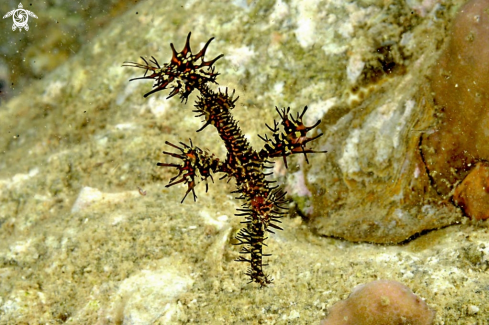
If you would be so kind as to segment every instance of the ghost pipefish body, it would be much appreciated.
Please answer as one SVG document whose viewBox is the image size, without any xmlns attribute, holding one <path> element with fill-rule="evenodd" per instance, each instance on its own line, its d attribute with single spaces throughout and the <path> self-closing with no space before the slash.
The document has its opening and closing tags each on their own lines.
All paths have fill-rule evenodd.
<svg viewBox="0 0 489 325">
<path fill-rule="evenodd" d="M 177 159 L 180 163 L 157 163 L 158 166 L 175 168 L 179 173 L 169 181 L 168 187 L 181 183 L 188 185 L 182 203 L 191 191 L 195 202 L 196 198 L 195 189 L 198 179 L 205 182 L 207 191 L 208 185 L 207 180 L 217 173 L 223 174 L 222 178 L 233 178 L 236 183 L 236 192 L 245 202 L 236 215 L 244 218 L 245 227 L 237 233 L 236 239 L 242 247 L 238 261 L 251 264 L 246 273 L 251 282 L 255 282 L 264 287 L 273 281 L 263 270 L 263 257 L 271 255 L 263 253 L 266 239 L 266 232 L 273 233 L 273 229 L 281 230 L 280 220 L 287 213 L 285 193 L 279 186 L 271 186 L 273 182 L 265 178 L 272 173 L 265 171 L 273 167 L 272 158 L 282 157 L 287 167 L 286 157 L 302 152 L 307 160 L 307 153 L 317 153 L 326 151 L 315 151 L 307 147 L 308 143 L 318 138 L 321 134 L 312 137 L 307 134 L 320 124 L 320 120 L 311 126 L 304 126 L 302 119 L 307 110 L 307 106 L 294 117 L 290 112 L 290 108 L 276 109 L 280 118 L 279 122 L 273 121 L 273 126 L 265 125 L 273 133 L 270 137 L 266 135 L 259 137 L 266 143 L 260 151 L 253 150 L 231 113 L 238 99 L 233 92 L 212 90 L 210 85 L 215 84 L 218 74 L 215 70 L 214 63 L 223 56 L 222 54 L 211 60 L 205 61 L 205 55 L 208 47 L 213 38 L 209 39 L 202 49 L 195 56 L 190 48 L 190 32 L 182 51 L 177 52 L 171 43 L 172 57 L 169 63 L 160 64 L 153 56 L 149 59 L 141 57 L 143 63 L 125 62 L 124 66 L 139 68 L 145 70 L 144 75 L 130 80 L 148 79 L 153 80 L 153 88 L 144 97 L 167 89 L 171 90 L 167 98 L 179 95 L 182 102 L 187 102 L 189 95 L 196 89 L 199 93 L 193 112 L 204 118 L 204 123 L 197 133 L 211 125 L 216 129 L 227 150 L 227 157 L 222 161 L 214 155 L 193 145 L 191 139 L 189 144 L 181 142 L 176 144 L 164 142 L 178 152 L 162 152 Z"/>
</svg>

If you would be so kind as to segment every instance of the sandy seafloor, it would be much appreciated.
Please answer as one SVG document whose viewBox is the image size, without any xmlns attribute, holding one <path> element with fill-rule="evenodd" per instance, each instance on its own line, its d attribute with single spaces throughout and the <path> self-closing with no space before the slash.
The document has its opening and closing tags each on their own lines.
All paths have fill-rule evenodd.
<svg viewBox="0 0 489 325">
<path fill-rule="evenodd" d="M 234 184 L 215 180 L 206 195 L 203 184 L 197 188 L 198 202 L 188 199 L 180 205 L 185 189 L 179 186 L 164 188 L 174 171 L 156 167 L 158 161 L 172 161 L 161 154 L 166 140 L 175 143 L 191 138 L 200 146 L 212 149 L 219 157 L 225 154 L 217 136 L 210 128 L 196 135 L 201 122 L 190 113 L 194 97 L 185 106 L 176 99 L 165 101 L 165 94 L 143 99 L 142 94 L 150 90 L 150 83 L 127 83 L 141 72 L 120 67 L 122 62 L 136 59 L 140 55 L 155 55 L 161 63 L 170 57 L 170 41 L 180 50 L 189 29 L 193 31 L 195 50 L 212 36 L 217 36 L 208 51 L 209 59 L 223 52 L 228 56 L 215 65 L 221 74 L 219 84 L 235 88 L 240 97 L 235 116 L 253 145 L 261 144 L 255 134 L 265 132 L 264 122 L 274 119 L 274 105 L 289 105 L 296 109 L 319 97 L 328 98 L 347 86 L 345 58 L 328 59 L 329 66 L 322 68 L 325 58 L 355 39 L 345 25 L 343 39 L 332 45 L 328 36 L 321 39 L 326 46 L 313 48 L 314 24 L 349 23 L 341 14 L 366 21 L 387 6 L 402 6 L 397 1 L 361 1 L 347 5 L 339 1 L 267 2 L 257 4 L 245 1 L 201 3 L 197 1 L 177 2 L 163 6 L 150 1 L 139 4 L 107 26 L 75 55 L 42 80 L 33 82 L 0 108 L 0 324 L 316 324 L 327 315 L 328 308 L 346 297 L 356 285 L 379 279 L 394 279 L 408 286 L 436 312 L 435 324 L 489 324 L 489 235 L 487 223 L 465 220 L 460 224 L 424 233 L 409 242 L 398 245 L 373 245 L 317 236 L 297 214 L 283 220 L 283 230 L 269 236 L 266 252 L 273 254 L 266 269 L 275 282 L 264 290 L 246 282 L 246 266 L 232 261 L 240 255 L 233 238 L 243 220 L 233 215 L 240 204 L 231 193 Z M 448 13 L 434 22 L 445 28 L 460 2 L 412 1 L 401 4 L 416 9 L 422 23 L 439 4 Z M 319 70 L 336 78 L 318 81 L 313 75 Z M 287 60 L 290 52 L 304 60 Z M 314 85 L 302 86 L 310 80 L 316 80 Z M 277 41 L 270 45 L 261 38 Z M 293 84 L 278 81 L 295 79 Z"/>
</svg>

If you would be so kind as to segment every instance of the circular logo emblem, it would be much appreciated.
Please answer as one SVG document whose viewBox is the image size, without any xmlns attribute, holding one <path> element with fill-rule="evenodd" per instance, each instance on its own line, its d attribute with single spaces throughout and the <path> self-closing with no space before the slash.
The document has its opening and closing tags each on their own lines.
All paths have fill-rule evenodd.
<svg viewBox="0 0 489 325">
<path fill-rule="evenodd" d="M 18 8 L 7 13 L 3 18 L 7 18 L 8 17 L 13 16 L 13 23 L 12 30 L 16 31 L 17 27 L 20 31 L 23 27 L 26 31 L 29 30 L 28 21 L 28 17 L 30 16 L 36 18 L 38 18 L 34 13 L 28 10 L 23 9 L 23 7 L 21 3 L 19 3 Z"/>
</svg>

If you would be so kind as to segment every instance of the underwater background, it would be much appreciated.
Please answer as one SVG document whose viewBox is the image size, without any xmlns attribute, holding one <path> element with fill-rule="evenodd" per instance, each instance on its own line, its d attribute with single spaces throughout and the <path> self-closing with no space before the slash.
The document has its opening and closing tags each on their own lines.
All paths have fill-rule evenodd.
<svg viewBox="0 0 489 325">
<path fill-rule="evenodd" d="M 414 324 L 488 324 L 489 257 L 488 208 L 488 96 L 483 77 L 488 68 L 489 47 L 478 41 L 489 33 L 487 1 L 473 1 L 483 8 L 464 20 L 458 13 L 465 0 L 394 0 L 154 1 L 137 2 L 35 1 L 21 3 L 38 18 L 28 17 L 29 30 L 13 30 L 12 16 L 0 21 L 0 324 L 318 324 L 329 315 L 330 324 L 351 324 L 352 318 L 332 322 L 335 304 L 348 298 L 356 286 L 378 280 L 398 280 L 415 294 L 414 302 L 430 311 Z M 266 270 L 275 281 L 266 289 L 247 282 L 245 266 L 234 261 L 240 254 L 235 238 L 244 218 L 234 215 L 242 202 L 235 199 L 233 183 L 215 177 L 206 194 L 204 183 L 196 187 L 197 200 L 180 203 L 187 187 L 165 187 L 176 171 L 156 166 L 156 162 L 175 163 L 161 151 L 171 151 L 165 142 L 191 141 L 223 158 L 227 152 L 216 132 L 211 128 L 195 133 L 203 124 L 194 112 L 195 93 L 185 104 L 161 91 L 144 99 L 152 81 L 128 81 L 144 72 L 121 66 L 125 62 L 153 56 L 162 64 L 172 59 L 171 43 L 180 51 L 190 31 L 194 50 L 200 49 L 210 37 L 215 37 L 206 54 L 210 58 L 225 54 L 215 65 L 219 73 L 217 89 L 233 88 L 240 97 L 232 114 L 252 146 L 258 150 L 264 145 L 260 137 L 278 117 L 274 107 L 290 107 L 294 114 L 307 106 L 306 126 L 321 120 L 314 148 L 328 153 L 290 157 L 287 168 L 278 157 L 271 177 L 288 190 L 290 212 L 280 226 L 285 229 L 268 235 Z M 397 305 L 388 293 L 379 293 L 376 297 L 390 316 Z M 5 1 L 0 4 L 1 16 L 19 8 L 18 2 Z M 374 310 L 366 307 L 357 320 L 367 325 Z"/>
</svg>

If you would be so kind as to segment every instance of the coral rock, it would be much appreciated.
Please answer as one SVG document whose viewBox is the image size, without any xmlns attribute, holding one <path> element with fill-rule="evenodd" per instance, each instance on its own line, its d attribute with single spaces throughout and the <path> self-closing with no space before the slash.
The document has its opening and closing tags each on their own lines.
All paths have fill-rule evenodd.
<svg viewBox="0 0 489 325">
<path fill-rule="evenodd" d="M 489 159 L 489 147 L 486 143 L 489 139 L 488 127 L 489 123 L 489 111 L 486 106 L 489 101 L 489 80 L 487 76 L 489 72 L 489 0 L 473 0 L 468 2 L 461 8 L 454 21 L 450 40 L 433 72 L 431 87 L 434 97 L 438 118 L 435 128 L 435 132 L 423 139 L 423 153 L 433 184 L 441 195 L 448 196 L 457 184 L 470 173 L 472 174 L 462 183 L 463 188 L 456 190 L 458 197 L 454 199 L 464 206 L 467 214 L 475 218 L 480 218 L 485 214 L 487 219 L 487 207 L 476 202 L 471 204 L 470 200 L 488 196 L 483 187 L 484 178 L 475 179 L 486 175 L 478 171 L 471 172 L 478 161 L 485 161 Z M 474 186 L 469 184 L 479 184 Z M 474 192 L 478 189 L 479 193 Z"/>
<path fill-rule="evenodd" d="M 386 325 L 399 324 L 422 325 L 428 325 L 433 323 L 434 313 L 426 304 L 423 300 L 418 297 L 406 286 L 398 282 L 390 280 L 380 280 L 357 286 L 347 299 L 339 302 L 332 307 L 327 318 L 322 321 L 320 325 Z"/>
<path fill-rule="evenodd" d="M 435 118 L 432 109 L 425 109 L 425 102 L 431 101 L 430 74 L 433 66 L 438 63 L 439 54 L 444 50 L 441 46 L 449 34 L 449 27 L 442 21 L 427 17 L 401 25 L 390 21 L 380 33 L 369 28 L 353 29 L 352 35 L 360 41 L 361 46 L 353 45 L 348 51 L 351 56 L 343 79 L 357 83 L 348 91 L 344 91 L 342 96 L 335 97 L 334 106 L 327 110 L 322 119 L 323 147 L 329 154 L 310 157 L 311 164 L 305 167 L 306 186 L 311 194 L 311 206 L 306 212 L 311 229 L 320 235 L 344 238 L 351 241 L 382 243 L 398 243 L 406 241 L 427 230 L 440 228 L 460 222 L 463 217 L 461 211 L 447 198 L 441 198 L 433 184 L 420 151 L 420 139 L 422 135 L 433 131 Z M 357 62 L 366 62 L 358 79 L 350 72 L 358 69 Z M 425 5 L 426 9 L 411 7 L 409 13 L 414 17 L 415 9 L 420 15 L 433 5 Z M 456 14 L 451 5 L 442 11 L 451 17 Z M 393 30 L 405 30 L 402 34 L 385 36 Z M 403 1 L 391 1 L 389 7 L 408 3 Z M 383 44 L 387 38 L 392 45 L 378 47 L 371 44 Z M 369 38 L 369 44 L 359 40 L 364 37 Z"/>
</svg>

